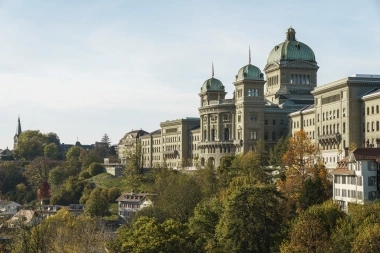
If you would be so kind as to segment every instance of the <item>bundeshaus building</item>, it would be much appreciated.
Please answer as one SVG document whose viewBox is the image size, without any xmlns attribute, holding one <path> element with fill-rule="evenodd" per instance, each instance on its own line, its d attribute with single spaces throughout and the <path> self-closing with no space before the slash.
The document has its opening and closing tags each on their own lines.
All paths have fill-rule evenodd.
<svg viewBox="0 0 380 253">
<path fill-rule="evenodd" d="M 197 164 L 203 166 L 209 161 L 218 166 L 222 157 L 228 155 L 245 153 L 252 149 L 258 140 L 264 140 L 268 149 L 272 148 L 282 136 L 287 136 L 303 128 L 312 140 L 320 145 L 326 164 L 331 165 L 337 162 L 345 147 L 354 142 L 360 147 L 365 142 L 373 143 L 375 138 L 380 138 L 379 132 L 380 76 L 372 75 L 357 75 L 317 87 L 317 72 L 319 68 L 313 50 L 306 44 L 296 39 L 296 30 L 291 27 L 286 30 L 285 41 L 275 45 L 269 54 L 266 65 L 263 71 L 251 63 L 250 54 L 248 64 L 238 69 L 233 83 L 234 92 L 228 96 L 223 83 L 215 77 L 213 70 L 211 78 L 204 81 L 199 93 L 199 118 L 185 118 L 160 122 L 160 128 L 150 133 L 142 130 L 138 138 L 128 133 L 120 140 L 118 148 L 119 158 L 124 162 L 129 152 L 133 152 L 139 142 L 141 146 L 143 167 L 149 168 L 164 164 L 172 168 L 191 168 Z M 129 138 L 136 144 L 131 146 L 131 141 L 126 142 L 125 138 Z"/>
</svg>

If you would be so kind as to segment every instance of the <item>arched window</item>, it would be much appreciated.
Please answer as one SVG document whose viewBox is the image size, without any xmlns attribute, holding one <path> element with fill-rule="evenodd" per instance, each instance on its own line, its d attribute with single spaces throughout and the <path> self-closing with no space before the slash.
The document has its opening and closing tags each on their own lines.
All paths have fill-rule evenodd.
<svg viewBox="0 0 380 253">
<path fill-rule="evenodd" d="M 203 141 L 206 141 L 207 139 L 207 132 L 208 131 L 204 130 L 203 135 Z"/>
<path fill-rule="evenodd" d="M 372 113 L 373 115 L 374 113 L 374 107 L 373 105 L 371 109 Z"/>
<path fill-rule="evenodd" d="M 343 123 L 343 127 L 342 132 L 345 133 L 346 131 L 346 125 L 344 121 Z"/>
<path fill-rule="evenodd" d="M 370 126 L 368 121 L 367 124 L 367 132 L 370 132 Z"/>
<path fill-rule="evenodd" d="M 372 122 L 372 131 L 376 130 L 375 129 L 375 125 L 374 124 L 376 123 Z"/>
<path fill-rule="evenodd" d="M 379 113 L 379 105 L 377 105 L 376 108 L 376 113 Z"/>
<path fill-rule="evenodd" d="M 376 124 L 376 131 L 379 131 L 380 130 L 379 127 L 380 129 L 379 121 L 377 121 Z"/>
<path fill-rule="evenodd" d="M 369 107 L 367 107 L 367 115 L 369 115 Z"/>
<path fill-rule="evenodd" d="M 337 111 L 337 118 L 339 118 L 339 108 Z"/>
<path fill-rule="evenodd" d="M 224 138 L 225 140 L 229 140 L 230 139 L 229 130 L 228 128 L 225 128 L 224 133 Z"/>
</svg>

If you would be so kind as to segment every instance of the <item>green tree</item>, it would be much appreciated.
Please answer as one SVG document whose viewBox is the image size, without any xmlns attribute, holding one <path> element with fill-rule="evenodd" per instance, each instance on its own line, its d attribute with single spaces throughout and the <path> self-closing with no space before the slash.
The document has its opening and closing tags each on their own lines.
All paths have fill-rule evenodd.
<svg viewBox="0 0 380 253">
<path fill-rule="evenodd" d="M 10 192 L 16 191 L 15 186 L 26 181 L 22 174 L 20 166 L 17 163 L 9 161 L 3 161 L 5 162 L 0 162 L 0 191 L 2 194 L 6 194 Z"/>
<path fill-rule="evenodd" d="M 202 199 L 202 194 L 200 186 L 197 182 L 193 176 L 179 172 L 180 173 L 172 171 L 166 176 L 159 177 L 157 178 L 153 187 L 154 192 L 157 193 L 157 197 L 154 202 L 155 207 L 160 209 L 169 216 L 166 218 L 172 218 L 182 223 L 187 222 L 189 218 L 193 215 L 194 208 Z"/>
<path fill-rule="evenodd" d="M 108 135 L 108 134 L 105 133 L 102 138 L 101 141 L 102 143 L 106 143 L 108 147 L 111 145 L 111 141 Z"/>
<path fill-rule="evenodd" d="M 321 179 L 319 177 L 313 178 L 315 179 L 310 178 L 306 179 L 306 180 L 303 185 L 300 196 L 298 200 L 299 206 L 302 210 L 306 210 L 309 207 L 316 204 L 321 204 L 325 201 L 327 200 L 326 191 L 323 184 Z"/>
<path fill-rule="evenodd" d="M 107 214 L 109 210 L 109 203 L 107 199 L 102 195 L 102 191 L 100 188 L 96 188 L 91 192 L 90 196 L 86 202 L 85 212 L 88 214 L 92 216 L 103 216 Z"/>
<path fill-rule="evenodd" d="M 88 169 L 89 173 L 92 177 L 102 173 L 105 172 L 105 168 L 100 164 L 95 162 L 91 164 Z"/>
<path fill-rule="evenodd" d="M 20 134 L 17 147 L 13 150 L 14 155 L 16 159 L 30 161 L 36 158 L 36 157 L 43 156 L 44 154 L 44 147 L 46 143 L 46 136 L 43 134 L 38 130 L 26 130 Z"/>
<path fill-rule="evenodd" d="M 87 152 L 81 147 L 77 146 L 73 146 L 67 151 L 66 156 L 66 158 L 67 160 L 73 158 L 77 158 L 79 160 L 83 153 L 85 154 Z"/>
<path fill-rule="evenodd" d="M 207 199 L 197 205 L 194 210 L 194 216 L 190 218 L 189 223 L 190 234 L 196 239 L 195 244 L 199 248 L 204 250 L 204 252 L 213 252 L 217 249 L 216 244 L 215 231 L 221 215 L 223 211 L 222 203 L 218 197 L 212 197 L 214 198 Z"/>
<path fill-rule="evenodd" d="M 339 206 L 331 201 L 327 201 L 320 205 L 314 205 L 309 208 L 298 217 L 296 219 L 293 223 L 289 233 L 289 240 L 284 242 L 281 246 L 281 252 L 327 252 L 327 249 L 331 248 L 331 236 L 337 228 L 337 223 L 347 215 L 341 210 Z"/>
<path fill-rule="evenodd" d="M 46 144 L 50 144 L 53 143 L 58 147 L 60 147 L 60 139 L 56 133 L 51 132 L 46 134 L 45 133 L 46 140 Z"/>
<path fill-rule="evenodd" d="M 110 244 L 110 248 L 115 252 L 122 253 L 156 253 L 163 252 L 167 253 L 188 252 L 197 252 L 197 251 L 192 244 L 193 240 L 189 234 L 187 226 L 172 219 L 169 219 L 162 223 L 159 223 L 155 218 L 141 217 L 135 222 L 134 222 L 131 228 L 126 228 L 119 230 L 118 237 Z"/>
<path fill-rule="evenodd" d="M 57 160 L 59 158 L 59 154 L 60 155 L 58 146 L 54 143 L 49 143 L 51 144 L 47 144 L 44 148 L 44 156 L 49 159 L 53 160 Z"/>
<path fill-rule="evenodd" d="M 108 252 L 105 247 L 109 240 L 109 236 L 100 222 L 90 217 L 81 215 L 76 217 L 64 209 L 57 212 L 57 214 L 49 217 L 36 227 L 23 227 L 13 241 L 12 245 L 12 253 L 31 253 L 54 252 L 58 253 L 77 252 L 95 252 L 104 253 Z"/>
<path fill-rule="evenodd" d="M 275 252 L 279 245 L 281 236 L 279 228 L 281 224 L 282 220 L 281 210 L 279 210 L 279 202 L 280 194 L 274 186 L 249 183 L 253 179 L 246 178 L 245 180 L 236 178 L 227 190 L 225 199 L 223 203 L 224 210 L 222 214 L 219 222 L 216 228 L 216 237 L 218 242 L 219 252 Z"/>
<path fill-rule="evenodd" d="M 34 189 L 38 189 L 40 186 L 44 181 L 48 181 L 50 171 L 54 169 L 59 163 L 58 161 L 51 160 L 47 158 L 43 157 L 39 157 L 35 159 L 30 163 L 30 164 L 25 167 L 25 171 L 24 174 L 27 179 L 29 183 Z"/>
<path fill-rule="evenodd" d="M 287 148 L 289 140 L 288 138 L 281 137 L 276 144 L 273 149 L 274 150 L 271 150 L 269 157 L 269 164 L 273 166 L 277 166 L 284 167 L 284 163 L 283 163 L 282 159 L 287 150 Z"/>
<path fill-rule="evenodd" d="M 114 203 L 117 198 L 121 195 L 121 193 L 120 189 L 116 187 L 113 187 L 109 189 L 107 195 L 107 199 L 108 199 L 110 203 Z"/>
</svg>

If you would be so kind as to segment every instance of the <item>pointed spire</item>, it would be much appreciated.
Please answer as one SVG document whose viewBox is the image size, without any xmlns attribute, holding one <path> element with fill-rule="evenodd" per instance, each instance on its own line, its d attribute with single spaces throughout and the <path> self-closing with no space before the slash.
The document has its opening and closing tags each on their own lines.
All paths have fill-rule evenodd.
<svg viewBox="0 0 380 253">
<path fill-rule="evenodd" d="M 251 56 L 250 45 L 249 48 L 249 64 L 251 64 Z"/>
<path fill-rule="evenodd" d="M 21 133 L 22 132 L 20 119 L 20 115 L 18 115 L 18 121 L 16 131 L 16 136 L 19 136 Z"/>
<path fill-rule="evenodd" d="M 212 77 L 214 77 L 214 66 L 212 61 Z"/>
</svg>

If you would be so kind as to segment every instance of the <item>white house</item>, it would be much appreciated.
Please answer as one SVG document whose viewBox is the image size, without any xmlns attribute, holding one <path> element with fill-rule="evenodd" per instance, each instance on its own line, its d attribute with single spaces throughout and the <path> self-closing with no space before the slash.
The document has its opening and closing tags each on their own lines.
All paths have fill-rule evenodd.
<svg viewBox="0 0 380 253">
<path fill-rule="evenodd" d="M 380 172 L 379 174 L 380 166 L 380 140 L 377 140 L 378 144 L 376 148 L 357 148 L 351 152 L 343 159 L 339 162 L 337 168 L 330 172 L 333 176 L 333 199 L 338 203 L 339 203 L 343 210 L 347 210 L 348 202 L 358 203 L 361 204 L 368 201 L 372 201 L 380 198 L 379 192 L 380 190 Z"/>
<path fill-rule="evenodd" d="M 0 216 L 10 215 L 12 216 L 16 214 L 18 212 L 21 205 L 15 202 L 11 201 L 4 200 L 0 200 Z"/>
<path fill-rule="evenodd" d="M 132 218 L 135 213 L 146 207 L 148 207 L 152 205 L 152 200 L 148 197 L 153 195 L 154 194 L 142 193 L 137 194 L 132 192 L 130 193 L 124 193 L 118 198 L 115 200 L 118 202 L 119 216 L 123 221 Z"/>
</svg>

